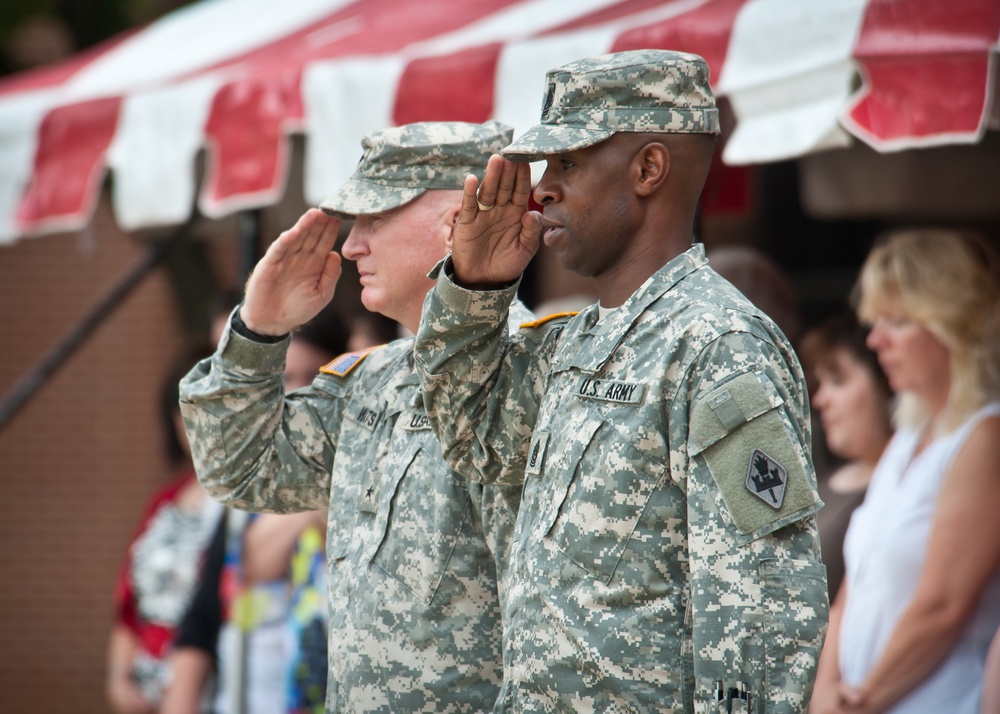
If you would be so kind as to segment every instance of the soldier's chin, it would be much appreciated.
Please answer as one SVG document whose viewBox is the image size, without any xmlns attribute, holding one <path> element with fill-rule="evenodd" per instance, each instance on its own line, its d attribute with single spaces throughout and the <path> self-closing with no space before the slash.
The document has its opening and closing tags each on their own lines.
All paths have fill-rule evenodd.
<svg viewBox="0 0 1000 714">
<path fill-rule="evenodd" d="M 381 312 L 379 308 L 381 304 L 378 298 L 378 292 L 369 287 L 364 287 L 361 292 L 360 299 L 364 307 L 371 312 Z"/>
</svg>

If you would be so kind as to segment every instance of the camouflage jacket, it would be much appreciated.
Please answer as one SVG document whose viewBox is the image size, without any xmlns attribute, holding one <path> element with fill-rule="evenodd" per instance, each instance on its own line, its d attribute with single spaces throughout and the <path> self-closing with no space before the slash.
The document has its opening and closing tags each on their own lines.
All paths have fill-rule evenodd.
<svg viewBox="0 0 1000 714">
<path fill-rule="evenodd" d="M 196 366 L 181 384 L 181 407 L 200 481 L 218 500 L 241 510 L 284 513 L 328 508 L 329 656 L 328 712 L 477 712 L 492 708 L 501 682 L 501 611 L 498 594 L 499 548 L 509 543 L 519 489 L 481 487 L 447 468 L 426 418 L 412 359 L 412 339 L 399 340 L 365 354 L 346 355 L 329 364 L 309 387 L 284 395 L 282 373 L 286 342 L 271 345 L 252 342 L 227 329 L 215 355 Z"/>
<path fill-rule="evenodd" d="M 725 712 L 718 699 L 737 694 L 733 711 L 746 711 L 744 688 L 754 712 L 800 712 L 806 709 L 827 622 L 827 593 L 814 516 L 820 506 L 811 459 L 808 397 L 802 370 L 789 344 L 774 325 L 707 265 L 701 245 L 667 263 L 622 306 L 599 321 L 596 306 L 571 318 L 540 321 L 509 338 L 501 328 L 512 290 L 473 292 L 455 286 L 439 263 L 436 287 L 428 295 L 415 351 L 431 421 L 453 466 L 477 481 L 525 483 L 512 547 L 504 633 L 504 681 L 498 711 Z"/>
</svg>

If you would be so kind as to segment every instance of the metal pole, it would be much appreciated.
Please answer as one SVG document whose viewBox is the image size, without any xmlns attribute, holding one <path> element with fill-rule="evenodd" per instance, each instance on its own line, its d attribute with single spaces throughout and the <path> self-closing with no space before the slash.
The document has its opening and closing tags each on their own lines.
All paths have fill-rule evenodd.
<svg viewBox="0 0 1000 714">
<path fill-rule="evenodd" d="M 155 242 L 136 260 L 117 284 L 113 285 L 83 319 L 75 325 L 55 344 L 50 347 L 27 373 L 22 376 L 8 391 L 0 402 L 0 430 L 13 416 L 71 355 L 97 326 L 115 310 L 150 271 L 163 261 L 169 250 L 184 233 L 185 227 L 165 239 Z"/>
<path fill-rule="evenodd" d="M 239 216 L 239 241 L 240 249 L 239 253 L 238 280 L 239 291 L 242 295 L 246 282 L 260 257 L 260 237 L 261 213 L 259 208 L 242 212 Z"/>
</svg>

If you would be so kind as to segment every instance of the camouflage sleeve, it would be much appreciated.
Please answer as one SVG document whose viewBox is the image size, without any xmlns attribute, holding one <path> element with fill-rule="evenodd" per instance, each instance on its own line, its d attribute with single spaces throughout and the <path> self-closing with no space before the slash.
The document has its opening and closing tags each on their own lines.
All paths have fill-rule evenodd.
<svg viewBox="0 0 1000 714">
<path fill-rule="evenodd" d="M 754 712 L 804 712 L 808 703 L 829 614 L 825 569 L 821 561 L 815 515 L 820 505 L 810 451 L 807 396 L 803 394 L 805 387 L 773 344 L 744 332 L 723 335 L 701 354 L 691 374 L 692 383 L 685 398 L 690 398 L 687 441 L 689 463 L 687 486 L 694 664 L 698 690 L 715 692 L 720 681 L 724 691 L 746 685 Z"/>
<path fill-rule="evenodd" d="M 319 377 L 313 385 L 285 396 L 282 374 L 287 341 L 267 345 L 248 340 L 227 328 L 215 355 L 197 364 L 180 383 L 180 406 L 198 477 L 205 489 L 228 506 L 251 512 L 288 513 L 328 508 L 331 468 L 336 445 L 328 429 L 338 417 L 336 413 L 342 400 L 332 400 Z"/>
<path fill-rule="evenodd" d="M 492 555 L 496 569 L 498 593 L 503 607 L 507 592 L 507 577 L 514 530 L 521 499 L 521 486 L 483 485 L 467 480 L 472 500 L 481 516 L 483 532 L 487 547 Z"/>
<path fill-rule="evenodd" d="M 510 334 L 516 333 L 519 328 L 522 324 L 534 321 L 536 317 L 519 299 L 515 299 L 510 306 L 507 323 Z"/>
<path fill-rule="evenodd" d="M 522 484 L 527 453 L 547 370 L 545 356 L 553 343 L 554 330 L 523 330 L 510 337 L 507 333 L 508 310 L 516 292 L 516 286 L 496 291 L 468 291 L 456 285 L 446 274 L 443 260 L 430 275 L 438 281 L 426 298 L 414 351 L 416 369 L 420 376 L 427 415 L 450 466 L 467 477 L 483 483 Z"/>
</svg>

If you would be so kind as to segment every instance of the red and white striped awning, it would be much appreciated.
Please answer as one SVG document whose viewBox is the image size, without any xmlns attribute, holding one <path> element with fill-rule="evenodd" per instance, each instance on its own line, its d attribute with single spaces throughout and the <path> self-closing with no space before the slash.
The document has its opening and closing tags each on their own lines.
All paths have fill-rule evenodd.
<svg viewBox="0 0 1000 714">
<path fill-rule="evenodd" d="M 424 120 L 502 120 L 521 132 L 537 120 L 545 70 L 584 56 L 647 46 L 701 53 L 711 66 L 715 92 L 730 101 L 737 121 L 722 160 L 733 165 L 787 159 L 848 143 L 853 136 L 882 151 L 980 140 L 992 118 L 1000 19 L 998 0 L 470 0 L 204 0 L 58 66 L 0 80 L 0 241 L 85 226 L 92 215 L 106 172 L 113 172 L 112 199 L 117 220 L 125 230 L 186 221 L 195 205 L 210 218 L 276 202 L 283 192 L 289 168 L 289 133 L 306 134 L 304 190 L 307 202 L 318 203 L 351 173 L 363 134 L 384 126 Z M 207 176 L 197 186 L 195 159 L 206 148 Z"/>
</svg>

